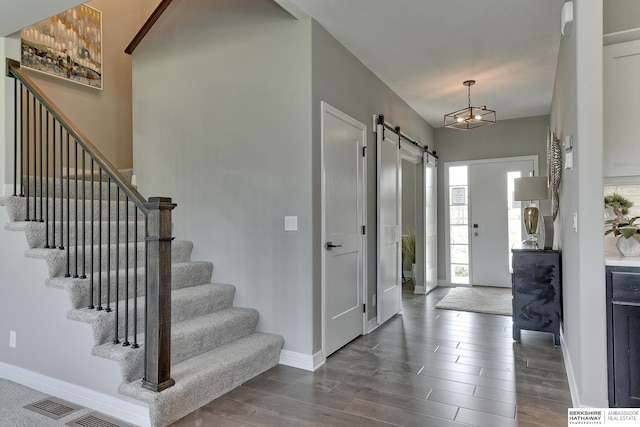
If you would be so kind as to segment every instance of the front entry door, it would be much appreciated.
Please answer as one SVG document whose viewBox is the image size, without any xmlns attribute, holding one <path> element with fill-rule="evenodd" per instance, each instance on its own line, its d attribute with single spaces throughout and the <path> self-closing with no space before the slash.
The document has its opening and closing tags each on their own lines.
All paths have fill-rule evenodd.
<svg viewBox="0 0 640 427">
<path fill-rule="evenodd" d="M 325 358 L 363 333 L 364 237 L 363 233 L 364 219 L 364 151 L 366 130 L 365 126 L 323 102 L 322 129 L 323 153 L 323 193 L 324 197 L 323 246 L 324 276 L 323 299 L 324 351 Z"/>
<path fill-rule="evenodd" d="M 511 228 L 511 232 L 517 234 L 515 241 L 521 238 L 520 208 L 512 206 L 512 182 L 515 177 L 528 176 L 530 172 L 534 170 L 534 160 L 517 158 L 513 160 L 503 159 L 471 164 L 469 176 L 470 213 L 471 217 L 471 276 L 473 285 L 511 287 L 510 266 L 510 222 L 516 226 Z"/>
</svg>

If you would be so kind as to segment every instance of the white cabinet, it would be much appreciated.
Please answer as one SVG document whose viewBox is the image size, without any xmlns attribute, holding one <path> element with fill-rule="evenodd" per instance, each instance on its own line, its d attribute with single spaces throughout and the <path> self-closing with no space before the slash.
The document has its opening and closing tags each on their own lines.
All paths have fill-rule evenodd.
<svg viewBox="0 0 640 427">
<path fill-rule="evenodd" d="M 604 142 L 603 171 L 604 177 L 640 176 L 640 40 L 632 41 L 604 46 Z"/>
</svg>

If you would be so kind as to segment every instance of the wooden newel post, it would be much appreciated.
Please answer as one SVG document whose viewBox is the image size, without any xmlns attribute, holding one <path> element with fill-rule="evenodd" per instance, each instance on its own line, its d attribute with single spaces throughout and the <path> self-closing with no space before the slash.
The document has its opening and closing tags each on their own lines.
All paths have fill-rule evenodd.
<svg viewBox="0 0 640 427">
<path fill-rule="evenodd" d="M 146 205 L 149 212 L 146 238 L 147 252 L 147 289 L 146 293 L 147 305 L 145 335 L 145 370 L 142 384 L 144 388 L 159 392 L 172 386 L 176 383 L 170 376 L 171 352 L 171 242 L 173 238 L 171 237 L 172 225 L 171 212 L 176 206 L 170 198 L 160 197 L 151 197 Z"/>
</svg>

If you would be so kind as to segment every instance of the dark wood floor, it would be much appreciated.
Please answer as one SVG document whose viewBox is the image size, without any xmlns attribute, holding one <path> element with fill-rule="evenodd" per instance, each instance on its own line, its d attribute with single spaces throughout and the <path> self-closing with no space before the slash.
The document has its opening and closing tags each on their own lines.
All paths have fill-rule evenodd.
<svg viewBox="0 0 640 427">
<path fill-rule="evenodd" d="M 441 427 L 470 425 L 491 427 L 514 426 L 567 426 L 567 408 L 572 406 L 560 347 L 554 347 L 551 334 L 522 331 L 521 343 L 512 342 L 511 317 L 434 309 L 434 305 L 448 292 L 448 288 L 439 288 L 427 296 L 404 292 L 402 313 L 372 333 L 358 338 L 328 358 L 325 366 L 314 373 L 284 366 L 277 366 L 176 422 L 172 427 L 201 426 L 349 426 L 432 426 Z"/>
</svg>

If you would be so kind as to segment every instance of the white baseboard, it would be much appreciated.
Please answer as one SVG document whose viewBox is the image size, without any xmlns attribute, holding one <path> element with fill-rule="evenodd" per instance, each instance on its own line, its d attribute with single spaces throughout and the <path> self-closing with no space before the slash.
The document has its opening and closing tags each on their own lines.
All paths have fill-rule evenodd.
<svg viewBox="0 0 640 427">
<path fill-rule="evenodd" d="M 14 382 L 52 396 L 60 398 L 68 401 L 142 427 L 147 427 L 151 426 L 148 406 L 141 401 L 140 405 L 73 384 L 69 383 L 31 371 L 0 362 L 0 377 L 7 379 Z"/>
<path fill-rule="evenodd" d="M 3 189 L 3 196 L 5 197 L 13 195 L 13 184 L 4 184 Z"/>
<path fill-rule="evenodd" d="M 305 354 L 286 350 L 281 350 L 279 364 L 313 372 L 324 365 L 326 359 L 324 357 L 322 351 L 320 351 L 312 355 Z"/>
<path fill-rule="evenodd" d="M 567 378 L 571 396 L 572 402 L 574 408 L 580 408 L 581 406 L 577 383 L 572 365 L 571 358 L 569 352 L 568 347 L 565 342 L 563 328 L 560 328 L 560 340 L 561 346 Z"/>
<path fill-rule="evenodd" d="M 377 317 L 375 317 L 367 321 L 365 334 L 368 334 L 372 332 L 380 326 L 377 321 Z"/>
<path fill-rule="evenodd" d="M 438 282 L 437 286 L 444 287 L 450 287 L 452 286 L 450 282 L 446 280 L 443 280 L 439 279 Z"/>
<path fill-rule="evenodd" d="M 414 289 L 414 294 L 425 294 L 425 286 L 415 286 Z"/>
</svg>

